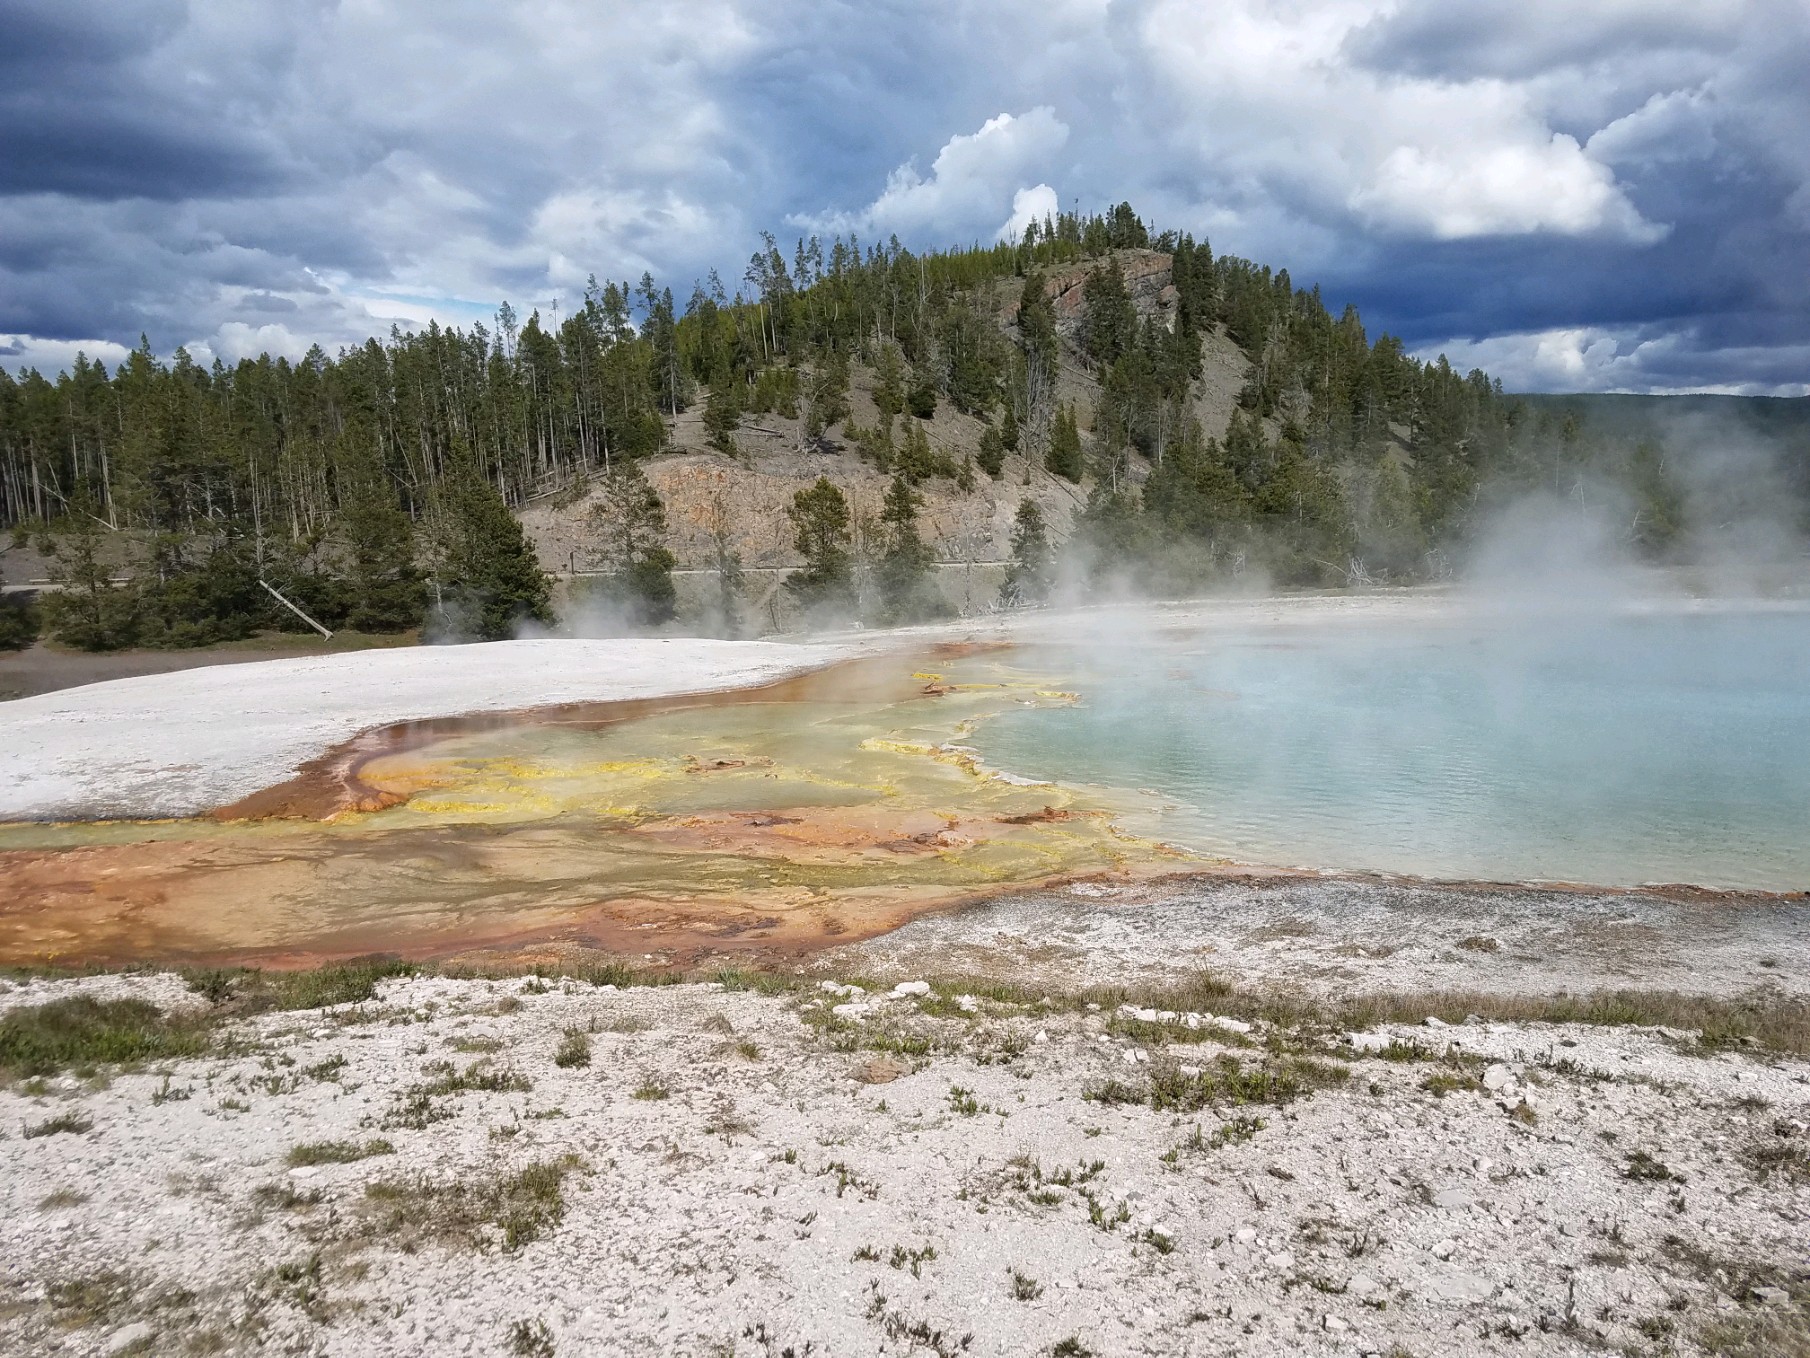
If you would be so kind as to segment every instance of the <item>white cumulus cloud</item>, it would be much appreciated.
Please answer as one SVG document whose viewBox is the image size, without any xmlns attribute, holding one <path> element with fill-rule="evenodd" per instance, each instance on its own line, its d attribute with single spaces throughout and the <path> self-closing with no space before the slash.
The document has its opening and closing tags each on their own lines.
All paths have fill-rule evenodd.
<svg viewBox="0 0 1810 1358">
<path fill-rule="evenodd" d="M 892 170 L 882 194 L 863 209 L 794 220 L 820 230 L 890 233 L 912 238 L 954 239 L 984 230 L 991 237 L 1008 205 L 1015 220 L 1026 192 L 1054 202 L 1054 192 L 1044 183 L 1026 191 L 1025 180 L 1041 172 L 1068 141 L 1069 129 L 1046 104 L 1016 116 L 1005 112 L 987 120 L 975 133 L 951 136 L 938 153 L 927 176 L 911 161 Z"/>
</svg>

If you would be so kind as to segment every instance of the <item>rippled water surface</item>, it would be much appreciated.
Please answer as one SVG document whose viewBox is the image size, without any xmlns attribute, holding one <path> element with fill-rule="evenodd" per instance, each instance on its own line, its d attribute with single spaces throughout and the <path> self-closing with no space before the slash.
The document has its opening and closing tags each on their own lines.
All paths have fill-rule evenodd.
<svg viewBox="0 0 1810 1358">
<path fill-rule="evenodd" d="M 990 763 L 1032 777 L 1155 789 L 1173 800 L 1160 831 L 1176 842 L 1256 862 L 1502 880 L 1573 880 L 1609 884 L 1665 882 L 1792 891 L 1810 889 L 1810 616 L 1798 611 L 1585 618 L 1498 618 L 1487 623 L 1278 629 L 1237 634 L 1127 635 L 1017 653 L 1011 660 L 1082 694 L 1079 707 L 1012 710 L 987 723 L 973 740 Z"/>
</svg>

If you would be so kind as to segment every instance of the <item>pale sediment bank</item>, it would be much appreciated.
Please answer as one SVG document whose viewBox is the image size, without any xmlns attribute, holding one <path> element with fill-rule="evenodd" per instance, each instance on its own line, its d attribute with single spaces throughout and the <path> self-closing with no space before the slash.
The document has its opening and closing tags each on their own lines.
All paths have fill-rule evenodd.
<svg viewBox="0 0 1810 1358">
<path fill-rule="evenodd" d="M 0 704 L 0 820 L 49 820 L 180 817 L 201 814 L 281 782 L 310 760 L 373 726 L 474 713 L 499 713 L 554 705 L 644 699 L 753 686 L 804 673 L 852 654 L 847 646 L 687 639 L 539 640 L 369 651 L 193 669 L 110 681 Z"/>
<path fill-rule="evenodd" d="M 1241 985 L 1282 988 L 1309 999 L 1335 1002 L 1372 994 L 1435 991 L 1523 997 L 1644 989 L 1723 997 L 1758 993 L 1810 996 L 1810 981 L 1799 961 L 1810 954 L 1810 901 L 1791 897 L 1705 892 L 1684 888 L 1604 889 L 1433 882 L 1221 868 L 1142 881 L 1087 881 L 1045 891 L 1011 891 L 962 911 L 924 915 L 879 936 L 819 952 L 812 968 L 893 977 L 927 972 L 992 978 L 1067 990 L 1090 985 L 1169 985 L 1206 971 Z"/>
</svg>

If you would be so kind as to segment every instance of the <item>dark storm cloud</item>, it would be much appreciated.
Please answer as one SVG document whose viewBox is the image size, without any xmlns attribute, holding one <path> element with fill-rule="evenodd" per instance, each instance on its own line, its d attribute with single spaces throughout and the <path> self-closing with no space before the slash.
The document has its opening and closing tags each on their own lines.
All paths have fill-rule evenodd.
<svg viewBox="0 0 1810 1358">
<path fill-rule="evenodd" d="M 1004 0 L 988 5 L 705 0 L 607 8 L 572 0 L 259 3 L 253 0 L 0 1 L 0 344 L 9 364 L 66 362 L 78 345 L 113 354 L 146 331 L 156 347 L 224 356 L 346 343 L 434 317 L 469 324 L 508 296 L 522 312 L 572 298 L 590 273 L 625 279 L 650 269 L 681 294 L 713 266 L 733 291 L 759 231 L 855 230 L 870 243 L 894 232 L 913 245 L 985 239 L 1053 208 L 1131 200 L 1149 215 L 1322 285 L 1329 303 L 1358 302 L 1369 326 L 1528 386 L 1800 388 L 1810 377 L 1810 81 L 1810 15 L 1794 0 L 1398 0 Z"/>
<path fill-rule="evenodd" d="M 0 128 L 6 129 L 4 157 L 0 157 L 0 194 L 54 193 L 101 199 L 140 196 L 173 201 L 235 189 L 266 187 L 280 177 L 281 165 L 237 127 L 222 121 L 221 110 L 196 87 L 173 83 L 158 68 L 157 51 L 183 31 L 185 6 L 160 0 L 93 7 L 34 0 L 7 0 L 0 9 Z"/>
</svg>

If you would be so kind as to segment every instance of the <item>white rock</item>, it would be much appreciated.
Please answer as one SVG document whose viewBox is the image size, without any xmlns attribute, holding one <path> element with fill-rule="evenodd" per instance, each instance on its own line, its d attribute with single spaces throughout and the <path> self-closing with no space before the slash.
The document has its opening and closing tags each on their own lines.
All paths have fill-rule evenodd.
<svg viewBox="0 0 1810 1358">
<path fill-rule="evenodd" d="M 1456 1210 L 1468 1207 L 1475 1201 L 1473 1197 L 1466 1189 L 1455 1187 L 1439 1191 L 1432 1196 L 1432 1205 L 1447 1210 Z"/>
<path fill-rule="evenodd" d="M 1494 1286 L 1488 1279 L 1472 1274 L 1452 1271 L 1433 1274 L 1426 1279 L 1426 1290 L 1436 1299 L 1455 1304 L 1474 1304 L 1487 1301 L 1494 1291 Z"/>
<path fill-rule="evenodd" d="M 1235 1234 L 1234 1239 L 1240 1244 L 1252 1244 L 1256 1239 L 1258 1233 L 1254 1227 L 1246 1226 L 1240 1228 Z"/>
<path fill-rule="evenodd" d="M 1130 1065 L 1137 1065 L 1140 1053 L 1135 1049 L 1128 1048 L 1122 1051 L 1121 1056 L 1123 1063 Z"/>
<path fill-rule="evenodd" d="M 928 996 L 931 992 L 931 987 L 928 982 L 919 980 L 898 983 L 892 990 L 893 996 L 900 998 Z"/>
<path fill-rule="evenodd" d="M 1788 1303 L 1791 1297 L 1787 1290 L 1776 1286 L 1763 1285 L 1752 1288 L 1752 1293 L 1756 1300 L 1769 1305 L 1782 1305 Z"/>
<path fill-rule="evenodd" d="M 1043 1044 L 1049 1042 L 1049 1037 L 1047 1030 L 1039 1029 L 1034 1036 L 1033 1041 L 1039 1044 Z"/>
<path fill-rule="evenodd" d="M 102 1346 L 102 1352 L 107 1355 L 118 1354 L 150 1338 L 154 1333 L 153 1327 L 147 1322 L 137 1321 L 123 1326 L 111 1334 Z"/>
<path fill-rule="evenodd" d="M 1349 1324 L 1338 1316 L 1328 1313 L 1323 1318 L 1323 1328 L 1332 1332 L 1344 1332 L 1350 1329 Z"/>
<path fill-rule="evenodd" d="M 1427 1016 L 1424 1020 L 1424 1026 L 1434 1029 L 1442 1029 L 1450 1026 L 1442 1020 L 1434 1016 Z"/>
<path fill-rule="evenodd" d="M 1508 1066 L 1500 1063 L 1495 1063 L 1486 1068 L 1481 1078 L 1484 1089 L 1492 1093 L 1500 1092 L 1507 1086 L 1515 1082 L 1515 1076 Z"/>
<path fill-rule="evenodd" d="M 1376 1279 L 1365 1273 L 1358 1273 L 1351 1277 L 1346 1286 L 1347 1294 L 1358 1298 L 1362 1298 L 1370 1296 L 1381 1290 L 1381 1285 Z"/>
<path fill-rule="evenodd" d="M 290 1169 L 290 1177 L 297 1179 L 306 1179 L 316 1176 L 319 1171 L 317 1166 L 303 1166 Z"/>
<path fill-rule="evenodd" d="M 972 1013 L 977 1011 L 979 1007 L 979 1001 L 975 996 L 963 994 L 955 997 L 955 1002 L 960 1010 L 965 1013 Z"/>
<path fill-rule="evenodd" d="M 1344 1042 L 1359 1052 L 1378 1052 L 1386 1049 L 1393 1040 L 1389 1034 L 1360 1032 L 1349 1032 L 1344 1035 Z"/>
<path fill-rule="evenodd" d="M 1210 1018 L 1210 1022 L 1215 1026 L 1223 1030 L 1240 1034 L 1247 1034 L 1253 1030 L 1250 1023 L 1222 1016 L 1215 1016 Z"/>
<path fill-rule="evenodd" d="M 1284 1251 L 1266 1256 L 1265 1263 L 1269 1266 L 1279 1270 L 1293 1267 L 1295 1259 L 1291 1252 Z"/>
<path fill-rule="evenodd" d="M 1439 1241 L 1431 1247 L 1431 1251 L 1435 1257 L 1441 1260 L 1449 1260 L 1458 1248 L 1456 1241 L 1450 1238 L 1446 1238 Z"/>
<path fill-rule="evenodd" d="M 833 1006 L 831 1012 L 834 1017 L 845 1019 L 856 1019 L 870 1014 L 873 1010 L 873 1005 L 863 1001 L 850 1001 Z"/>
</svg>

